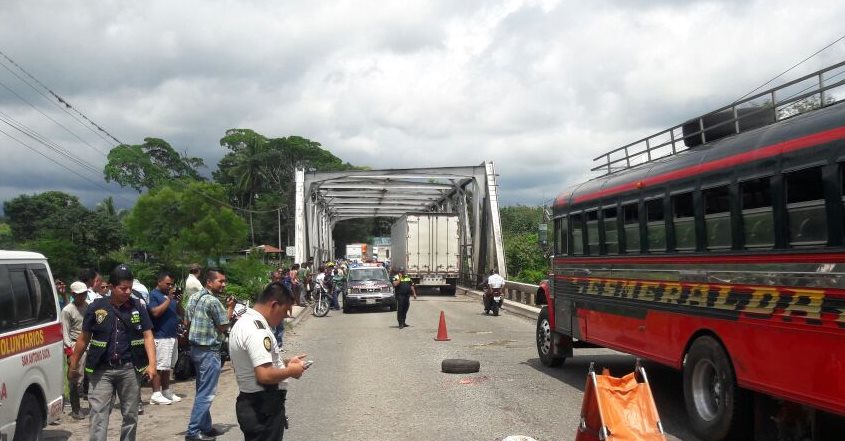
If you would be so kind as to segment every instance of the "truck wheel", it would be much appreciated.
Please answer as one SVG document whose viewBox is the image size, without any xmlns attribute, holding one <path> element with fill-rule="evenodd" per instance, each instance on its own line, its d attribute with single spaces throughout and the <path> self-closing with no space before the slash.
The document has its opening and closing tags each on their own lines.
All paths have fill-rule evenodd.
<svg viewBox="0 0 845 441">
<path fill-rule="evenodd" d="M 17 418 L 17 422 L 13 439 L 25 441 L 33 441 L 42 439 L 42 434 L 45 423 L 45 418 L 38 400 L 32 393 L 25 393 L 21 402 Z"/>
<path fill-rule="evenodd" d="M 693 429 L 704 441 L 720 441 L 728 439 L 747 439 L 750 417 L 750 393 L 738 387 L 734 371 L 729 357 L 722 346 L 714 337 L 702 336 L 695 340 L 686 356 L 683 370 L 684 396 L 688 416 Z"/>
<path fill-rule="evenodd" d="M 547 306 L 543 306 L 538 316 L 536 333 L 537 341 L 537 345 L 539 358 L 542 364 L 549 367 L 555 367 L 563 364 L 565 357 L 558 356 L 553 353 L 552 342 L 553 342 L 552 333 L 553 331 L 550 326 L 549 317 Z"/>
</svg>

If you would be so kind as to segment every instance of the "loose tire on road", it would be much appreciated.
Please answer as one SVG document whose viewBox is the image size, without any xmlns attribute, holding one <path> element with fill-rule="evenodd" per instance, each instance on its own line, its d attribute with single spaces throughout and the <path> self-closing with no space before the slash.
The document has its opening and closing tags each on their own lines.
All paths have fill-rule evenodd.
<svg viewBox="0 0 845 441">
<path fill-rule="evenodd" d="M 445 359 L 442 361 L 441 368 L 442 372 L 447 373 L 459 374 L 474 373 L 480 371 L 480 362 L 476 360 L 456 359 Z"/>
<path fill-rule="evenodd" d="M 41 440 L 43 430 L 45 423 L 45 417 L 43 413 L 38 399 L 31 393 L 25 393 L 21 402 L 19 409 L 15 431 L 13 440 L 30 441 Z"/>
<path fill-rule="evenodd" d="M 542 307 L 537 320 L 536 334 L 538 353 L 539 358 L 542 364 L 549 367 L 554 367 L 562 365 L 566 358 L 554 355 L 552 346 L 553 342 L 552 333 L 553 331 L 550 326 L 548 309 L 547 305 Z"/>
<path fill-rule="evenodd" d="M 683 371 L 684 397 L 689 420 L 694 430 L 704 441 L 719 441 L 733 439 L 749 439 L 751 397 L 749 392 L 738 387 L 734 371 L 729 357 L 719 341 L 710 336 L 702 336 L 695 340 L 687 354 Z"/>
</svg>

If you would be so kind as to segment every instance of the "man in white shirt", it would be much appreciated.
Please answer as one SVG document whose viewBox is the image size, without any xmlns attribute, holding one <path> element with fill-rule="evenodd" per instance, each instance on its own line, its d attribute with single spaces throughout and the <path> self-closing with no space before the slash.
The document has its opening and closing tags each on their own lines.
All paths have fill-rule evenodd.
<svg viewBox="0 0 845 441">
<path fill-rule="evenodd" d="M 499 275 L 497 269 L 493 269 L 490 276 L 488 278 L 487 283 L 490 288 L 500 288 L 504 287 L 505 283 L 505 279 Z"/>
<path fill-rule="evenodd" d="M 198 277 L 201 272 L 202 268 L 197 264 L 191 264 L 189 267 L 189 274 L 186 279 L 184 292 L 183 297 L 185 299 L 189 299 L 194 294 L 202 290 L 204 287 L 198 278 Z"/>
<path fill-rule="evenodd" d="M 99 273 L 92 268 L 86 268 L 81 271 L 79 278 L 79 280 L 85 283 L 88 289 L 86 299 L 89 304 L 95 300 L 103 296 L 99 293 L 103 285 L 103 281 Z"/>
<path fill-rule="evenodd" d="M 259 296 L 254 307 L 247 310 L 237 321 L 230 331 L 229 340 L 229 351 L 240 393 L 236 401 L 236 415 L 245 440 L 282 440 L 286 424 L 285 407 L 288 378 L 300 378 L 307 366 L 303 362 L 304 354 L 286 360 L 282 359 L 273 331 L 290 313 L 294 300 L 293 293 L 280 282 L 274 282 L 269 284 Z"/>
</svg>

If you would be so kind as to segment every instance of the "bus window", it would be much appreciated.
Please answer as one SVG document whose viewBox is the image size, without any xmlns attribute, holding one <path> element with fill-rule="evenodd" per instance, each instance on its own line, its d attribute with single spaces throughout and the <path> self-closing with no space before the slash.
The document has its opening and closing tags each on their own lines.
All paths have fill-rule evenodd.
<svg viewBox="0 0 845 441">
<path fill-rule="evenodd" d="M 724 186 L 703 190 L 702 192 L 704 203 L 704 214 L 707 244 L 707 248 L 711 250 L 718 249 L 726 249 L 731 246 L 732 240 L 730 210 L 730 195 L 729 186 Z"/>
<path fill-rule="evenodd" d="M 599 237 L 598 212 L 595 210 L 586 213 L 587 227 L 588 251 L 589 255 L 599 255 Z"/>
<path fill-rule="evenodd" d="M 555 248 L 556 254 L 562 255 L 566 255 L 568 252 L 567 243 L 568 245 L 567 218 L 565 216 L 555 220 Z"/>
<path fill-rule="evenodd" d="M 606 249 L 608 254 L 618 254 L 619 250 L 618 238 L 617 215 L 617 209 L 615 207 L 604 209 L 603 213 L 604 219 L 603 223 Z"/>
<path fill-rule="evenodd" d="M 570 227 L 572 232 L 573 250 L 574 255 L 584 255 L 583 236 L 583 231 L 582 214 L 577 214 L 570 217 L 571 223 Z"/>
<path fill-rule="evenodd" d="M 663 198 L 646 201 L 646 208 L 648 243 L 648 250 L 651 252 L 664 252 L 666 249 L 666 241 L 663 202 Z"/>
<path fill-rule="evenodd" d="M 672 197 L 674 215 L 675 247 L 677 251 L 693 251 L 696 245 L 695 226 L 695 222 L 692 193 L 684 193 Z"/>
<path fill-rule="evenodd" d="M 641 248 L 640 239 L 640 226 L 638 210 L 638 204 L 635 203 L 623 206 L 625 241 L 625 249 L 626 253 L 640 253 Z"/>
<path fill-rule="evenodd" d="M 827 243 L 827 232 L 824 190 L 821 171 L 821 167 L 814 167 L 785 174 L 786 192 L 789 232 L 789 245 L 798 246 L 823 243 Z"/>
<path fill-rule="evenodd" d="M 773 247 L 774 243 L 774 233 L 770 181 L 770 177 L 764 177 L 740 183 L 740 188 L 742 207 L 742 216 L 744 228 L 745 244 L 747 248 Z"/>
</svg>

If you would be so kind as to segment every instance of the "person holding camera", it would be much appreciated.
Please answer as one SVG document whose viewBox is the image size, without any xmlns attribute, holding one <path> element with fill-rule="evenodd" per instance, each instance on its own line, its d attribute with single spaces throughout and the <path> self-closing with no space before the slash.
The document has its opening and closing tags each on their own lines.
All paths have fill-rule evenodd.
<svg viewBox="0 0 845 441">
<path fill-rule="evenodd" d="M 139 383 L 137 372 L 145 372 L 146 376 L 152 379 L 156 377 L 154 340 L 151 321 L 147 309 L 130 297 L 134 276 L 126 265 L 119 265 L 111 272 L 109 281 L 113 286 L 111 297 L 97 299 L 89 305 L 83 318 L 82 331 L 75 342 L 68 369 L 68 379 L 72 384 L 80 377 L 79 361 L 86 350 L 85 371 L 89 373 L 90 381 L 89 401 L 90 411 L 90 441 L 107 440 L 109 418 L 113 405 L 115 393 L 119 397 L 122 417 L 120 441 L 135 441 L 137 428 Z"/>
<path fill-rule="evenodd" d="M 152 318 L 156 352 L 156 367 L 158 375 L 153 379 L 152 386 L 153 393 L 150 398 L 150 404 L 165 405 L 181 401 L 181 398 L 170 390 L 170 374 L 174 367 L 178 356 L 178 327 L 184 314 L 181 304 L 181 290 L 174 288 L 173 278 L 168 272 L 160 272 L 157 278 L 156 288 L 151 291 L 148 308 Z"/>
</svg>

